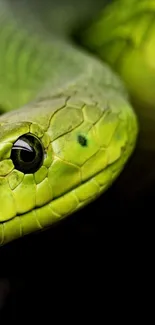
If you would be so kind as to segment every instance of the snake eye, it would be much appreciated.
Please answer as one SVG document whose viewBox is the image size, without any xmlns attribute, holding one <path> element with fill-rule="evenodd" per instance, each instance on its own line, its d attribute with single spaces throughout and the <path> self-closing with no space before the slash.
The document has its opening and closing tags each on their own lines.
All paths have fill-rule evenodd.
<svg viewBox="0 0 155 325">
<path fill-rule="evenodd" d="M 17 139 L 17 140 L 13 145 L 11 153 L 11 158 L 16 169 L 26 174 L 34 173 L 35 172 L 39 169 L 42 164 L 44 156 L 44 153 L 41 141 L 35 136 L 30 134 L 26 134 Z"/>
<path fill-rule="evenodd" d="M 86 137 L 82 135 L 78 135 L 78 141 L 81 146 L 87 146 L 87 138 Z"/>
</svg>

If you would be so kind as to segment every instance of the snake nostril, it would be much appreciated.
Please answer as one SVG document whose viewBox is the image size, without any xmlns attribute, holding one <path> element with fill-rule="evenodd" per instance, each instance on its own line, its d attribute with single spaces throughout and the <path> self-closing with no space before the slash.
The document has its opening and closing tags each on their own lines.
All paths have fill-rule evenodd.
<svg viewBox="0 0 155 325">
<path fill-rule="evenodd" d="M 78 135 L 78 141 L 81 146 L 83 146 L 83 147 L 88 145 L 88 142 L 86 137 L 82 135 Z"/>
</svg>

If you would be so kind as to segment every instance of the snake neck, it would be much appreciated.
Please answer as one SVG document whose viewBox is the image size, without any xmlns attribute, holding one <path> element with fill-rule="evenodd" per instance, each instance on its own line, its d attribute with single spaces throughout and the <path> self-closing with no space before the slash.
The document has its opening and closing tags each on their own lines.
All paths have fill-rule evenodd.
<svg viewBox="0 0 155 325">
<path fill-rule="evenodd" d="M 55 96 L 61 93 L 69 92 L 73 92 L 78 83 L 80 89 L 88 88 L 89 80 L 95 79 L 95 74 L 100 71 L 100 65 L 86 53 L 82 52 L 81 49 L 75 48 L 74 44 L 71 44 L 70 40 L 63 37 L 58 40 L 45 31 L 41 24 L 31 16 L 29 20 L 29 27 L 21 17 L 18 11 L 15 13 L 8 1 L 0 0 L 0 112 L 12 110 L 24 105 L 35 98 L 42 97 L 49 97 Z"/>
</svg>

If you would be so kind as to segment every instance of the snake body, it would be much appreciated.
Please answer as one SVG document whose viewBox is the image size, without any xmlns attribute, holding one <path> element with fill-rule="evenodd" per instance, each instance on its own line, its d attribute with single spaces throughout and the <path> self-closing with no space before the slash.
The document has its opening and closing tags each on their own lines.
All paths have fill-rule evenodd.
<svg viewBox="0 0 155 325">
<path fill-rule="evenodd" d="M 46 31 L 40 23 L 29 18 L 30 23 L 26 24 L 20 10 L 13 10 L 10 1 L 0 0 L 0 108 L 1 112 L 0 121 L 0 244 L 3 245 L 15 239 L 35 231 L 46 228 L 84 206 L 95 199 L 111 186 L 122 170 L 135 148 L 138 130 L 137 118 L 122 80 L 107 64 L 88 51 L 77 46 L 67 37 L 57 37 L 54 33 Z"/>
</svg>

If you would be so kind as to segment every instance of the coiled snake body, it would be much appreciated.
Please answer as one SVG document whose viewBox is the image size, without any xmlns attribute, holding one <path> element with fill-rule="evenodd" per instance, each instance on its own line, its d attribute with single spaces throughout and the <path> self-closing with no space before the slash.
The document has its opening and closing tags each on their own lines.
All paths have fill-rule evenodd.
<svg viewBox="0 0 155 325">
<path fill-rule="evenodd" d="M 145 1 L 141 1 L 141 7 L 136 0 L 119 0 L 113 1 L 104 8 L 104 2 L 100 17 L 87 29 L 83 31 L 81 39 L 86 46 L 82 47 L 75 44 L 69 34 L 71 28 L 66 22 L 66 31 L 47 27 L 45 17 L 50 22 L 49 16 L 54 18 L 56 10 L 51 0 L 47 2 L 51 5 L 46 7 L 45 12 L 43 3 L 40 11 L 45 19 L 40 20 L 38 15 L 25 4 L 21 5 L 17 1 L 13 4 L 8 0 L 0 0 L 0 109 L 1 113 L 0 120 L 0 244 L 3 245 L 19 237 L 49 226 L 79 209 L 98 197 L 111 185 L 121 172 L 135 148 L 138 131 L 138 124 L 134 106 L 131 105 L 128 90 L 136 101 L 142 99 L 143 95 L 139 96 L 137 77 L 133 85 L 131 69 L 127 68 L 131 62 L 136 65 L 133 51 L 128 57 L 125 41 L 131 34 L 131 28 L 134 24 L 133 7 L 137 15 L 142 13 L 146 15 L 149 9 Z M 142 24 L 144 31 L 138 34 L 138 26 L 136 41 L 138 45 L 150 21 L 146 16 Z M 88 48 L 95 51 L 96 55 L 89 52 Z M 150 98 L 149 89 L 146 98 Z M 86 9 L 91 10 L 87 3 Z M 60 16 L 65 12 L 60 10 Z M 155 1 L 150 2 L 154 7 Z M 125 20 L 125 28 L 122 27 Z M 124 45 L 124 52 L 121 52 Z"/>
</svg>

